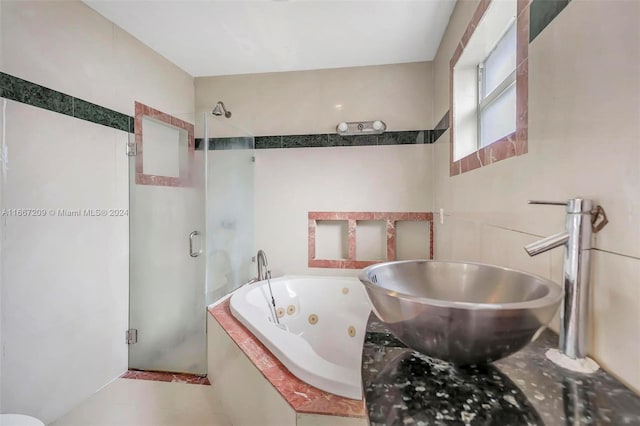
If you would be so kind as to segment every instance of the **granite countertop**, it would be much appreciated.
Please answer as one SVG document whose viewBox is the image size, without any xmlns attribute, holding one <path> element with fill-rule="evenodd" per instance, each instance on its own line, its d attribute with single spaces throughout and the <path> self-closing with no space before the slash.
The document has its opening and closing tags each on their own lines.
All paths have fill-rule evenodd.
<svg viewBox="0 0 640 426">
<path fill-rule="evenodd" d="M 371 425 L 451 425 L 458 424 L 481 425 L 640 425 L 640 397 L 602 370 L 590 375 L 574 373 L 557 366 L 545 357 L 546 349 L 557 347 L 557 335 L 546 329 L 535 342 L 515 354 L 489 365 L 459 368 L 437 359 L 431 358 L 409 349 L 394 336 L 372 313 L 369 319 L 363 350 L 362 379 L 368 415 Z"/>
</svg>

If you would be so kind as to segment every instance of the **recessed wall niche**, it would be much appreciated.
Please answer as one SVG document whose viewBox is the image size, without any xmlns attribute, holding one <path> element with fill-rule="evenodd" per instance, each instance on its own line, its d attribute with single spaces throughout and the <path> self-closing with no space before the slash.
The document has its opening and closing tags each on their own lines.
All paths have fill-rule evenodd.
<svg viewBox="0 0 640 426">
<path fill-rule="evenodd" d="M 194 162 L 194 153 L 195 149 L 193 124 L 189 123 L 140 103 L 135 102 L 135 149 L 136 185 L 147 185 L 183 187 L 191 185 Z"/>
<path fill-rule="evenodd" d="M 397 260 L 397 246 L 402 248 L 401 255 L 406 256 L 420 253 L 422 258 L 433 259 L 433 214 L 429 212 L 308 212 L 308 266 L 322 268 L 360 269 L 379 262 Z M 396 225 L 403 222 L 409 223 L 401 226 L 401 239 L 398 245 Z M 402 246 L 404 240 L 408 241 L 406 247 Z"/>
<path fill-rule="evenodd" d="M 424 244 L 430 240 L 430 228 L 433 222 L 409 221 L 398 221 L 396 224 L 396 260 L 425 259 L 430 258 L 430 248 L 429 244 Z M 397 244 L 400 240 L 401 244 Z"/>
<path fill-rule="evenodd" d="M 316 252 L 318 256 L 324 259 L 348 259 L 348 221 L 318 221 L 316 235 Z"/>
<path fill-rule="evenodd" d="M 356 221 L 356 259 L 365 260 L 373 260 L 371 261 L 386 259 L 387 256 L 386 221 Z"/>
</svg>

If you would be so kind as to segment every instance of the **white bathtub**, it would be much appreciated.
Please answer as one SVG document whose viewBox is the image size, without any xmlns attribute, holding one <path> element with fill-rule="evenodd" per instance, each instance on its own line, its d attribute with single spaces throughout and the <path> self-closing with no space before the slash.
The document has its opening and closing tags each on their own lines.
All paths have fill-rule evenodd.
<svg viewBox="0 0 640 426">
<path fill-rule="evenodd" d="M 270 300 L 267 282 L 263 281 L 243 287 L 231 297 L 230 306 L 232 314 L 258 338 L 284 365 L 287 369 L 301 380 L 327 392 L 353 399 L 362 399 L 361 370 L 361 356 L 366 324 L 371 308 L 362 285 L 356 278 L 334 277 L 287 276 L 270 279 L 277 308 L 284 308 L 284 315 L 278 319 L 285 329 L 274 324 L 269 308 Z M 314 314 L 318 321 L 312 325 Z"/>
</svg>

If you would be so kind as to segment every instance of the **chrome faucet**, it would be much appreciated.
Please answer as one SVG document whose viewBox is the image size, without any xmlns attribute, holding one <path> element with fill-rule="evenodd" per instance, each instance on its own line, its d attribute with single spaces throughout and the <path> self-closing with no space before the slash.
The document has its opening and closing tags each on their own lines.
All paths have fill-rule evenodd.
<svg viewBox="0 0 640 426">
<path fill-rule="evenodd" d="M 566 206 L 566 230 L 550 236 L 525 246 L 525 250 L 531 257 L 560 246 L 565 246 L 563 281 L 564 296 L 561 305 L 560 317 L 559 348 L 560 352 L 573 359 L 581 359 L 586 358 L 588 346 L 587 342 L 589 281 L 590 269 L 590 253 L 592 238 L 592 233 L 599 232 L 608 222 L 606 214 L 600 205 L 593 209 L 594 200 L 576 198 L 563 202 L 529 201 L 529 204 L 537 204 Z"/>
<path fill-rule="evenodd" d="M 258 281 L 268 280 L 267 281 L 269 293 L 271 300 L 270 312 L 271 312 L 273 322 L 277 324 L 281 324 L 280 323 L 277 313 L 276 304 L 271 285 L 270 281 L 271 277 L 271 272 L 269 269 L 266 254 L 263 250 L 259 250 L 256 257 L 258 272 L 257 282 Z"/>
<path fill-rule="evenodd" d="M 258 281 L 261 281 L 271 277 L 271 273 L 269 269 L 266 254 L 263 250 L 259 250 L 256 258 L 258 271 L 258 275 L 257 277 Z"/>
</svg>

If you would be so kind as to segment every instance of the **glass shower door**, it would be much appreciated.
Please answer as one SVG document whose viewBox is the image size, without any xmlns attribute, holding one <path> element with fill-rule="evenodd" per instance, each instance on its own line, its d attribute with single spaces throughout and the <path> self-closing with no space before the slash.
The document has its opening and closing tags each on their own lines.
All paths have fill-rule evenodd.
<svg viewBox="0 0 640 426">
<path fill-rule="evenodd" d="M 234 124 L 235 120 L 207 113 L 204 118 L 205 138 L 207 149 L 207 265 L 206 298 L 208 304 L 213 303 L 256 276 L 256 267 L 252 260 L 255 255 L 254 236 L 254 137 L 247 131 Z"/>
<path fill-rule="evenodd" d="M 205 293 L 206 243 L 205 238 L 205 173 L 206 151 L 195 151 L 193 126 L 145 106 L 136 104 L 136 139 L 137 155 L 130 157 L 130 328 L 137 333 L 137 341 L 129 345 L 129 368 L 154 371 L 180 372 L 202 375 L 206 374 L 206 317 Z"/>
</svg>

